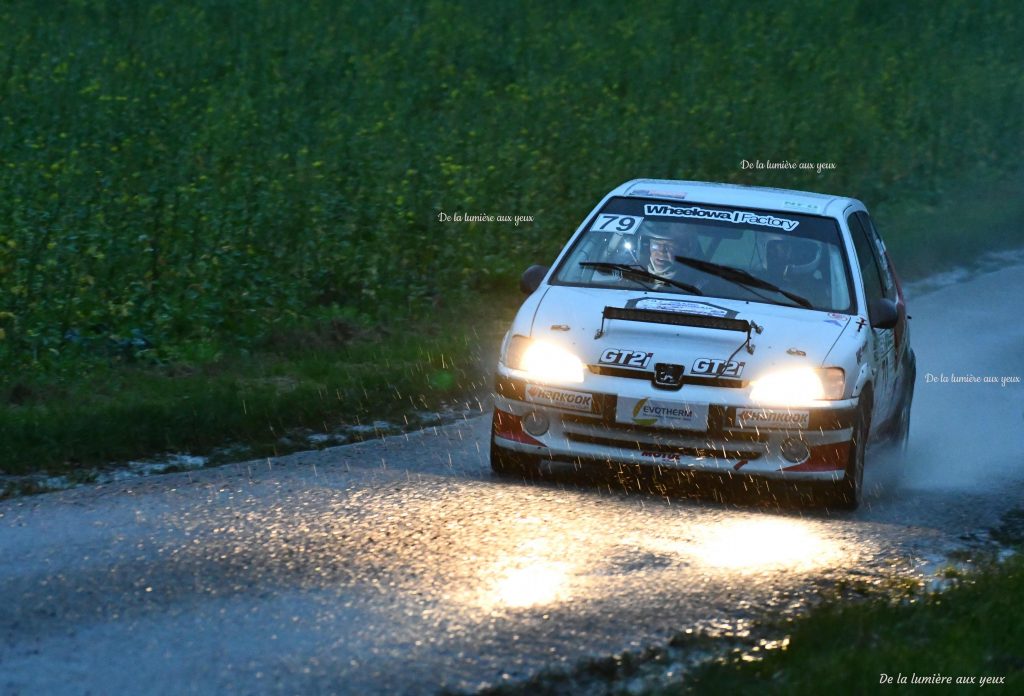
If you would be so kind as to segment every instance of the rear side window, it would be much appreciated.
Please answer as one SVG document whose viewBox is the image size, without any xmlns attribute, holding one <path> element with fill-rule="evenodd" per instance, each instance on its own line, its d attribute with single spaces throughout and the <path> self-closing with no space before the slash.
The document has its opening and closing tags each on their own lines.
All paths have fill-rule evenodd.
<svg viewBox="0 0 1024 696">
<path fill-rule="evenodd" d="M 858 214 L 851 214 L 847 220 L 856 252 L 858 265 L 861 271 L 865 289 L 866 299 L 869 304 L 873 301 L 886 297 L 885 289 L 872 241 L 870 240 Z"/>
<path fill-rule="evenodd" d="M 888 264 L 885 247 L 869 215 L 862 211 L 854 214 L 861 222 L 866 234 L 871 241 L 874 254 L 879 270 L 885 297 L 895 300 L 897 295 L 895 284 Z"/>
</svg>

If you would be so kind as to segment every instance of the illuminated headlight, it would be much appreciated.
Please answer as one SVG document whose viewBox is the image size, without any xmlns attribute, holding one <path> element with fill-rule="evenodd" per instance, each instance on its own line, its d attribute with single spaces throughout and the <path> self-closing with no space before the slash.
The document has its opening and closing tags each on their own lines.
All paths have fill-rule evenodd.
<svg viewBox="0 0 1024 696">
<path fill-rule="evenodd" d="M 535 341 L 522 336 L 513 336 L 509 342 L 503 362 L 511 368 L 528 372 L 531 379 L 546 382 L 582 382 L 584 378 L 584 365 L 576 356 L 561 347 L 542 341 Z"/>
<path fill-rule="evenodd" d="M 816 401 L 842 399 L 846 382 L 842 368 L 826 368 L 817 370 L 809 368 L 795 368 L 772 373 L 753 382 L 750 398 L 756 403 L 768 405 L 791 406 L 809 405 Z"/>
</svg>

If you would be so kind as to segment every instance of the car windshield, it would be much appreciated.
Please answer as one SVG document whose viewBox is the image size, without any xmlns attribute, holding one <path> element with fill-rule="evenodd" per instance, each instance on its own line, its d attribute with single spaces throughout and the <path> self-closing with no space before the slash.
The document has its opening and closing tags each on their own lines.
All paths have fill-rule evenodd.
<svg viewBox="0 0 1024 696">
<path fill-rule="evenodd" d="M 607 288 L 631 288 L 678 294 L 696 294 L 683 289 L 691 286 L 707 296 L 812 308 L 825 311 L 853 313 L 852 284 L 840 231 L 834 219 L 796 213 L 718 206 L 699 203 L 632 198 L 612 198 L 592 220 L 561 264 L 554 278 L 557 284 Z"/>
</svg>

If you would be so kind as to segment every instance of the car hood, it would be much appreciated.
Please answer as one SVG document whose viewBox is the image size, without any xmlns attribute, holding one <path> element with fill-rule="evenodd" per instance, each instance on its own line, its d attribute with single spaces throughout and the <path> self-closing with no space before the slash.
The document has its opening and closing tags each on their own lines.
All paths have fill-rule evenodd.
<svg viewBox="0 0 1024 696">
<path fill-rule="evenodd" d="M 732 359 L 737 364 L 731 376 L 746 380 L 753 379 L 772 369 L 802 365 L 816 367 L 821 366 L 832 347 L 851 323 L 851 315 L 745 301 L 641 291 L 549 286 L 533 318 L 531 336 L 566 347 L 587 364 L 608 363 L 609 351 L 651 353 L 645 367 L 651 370 L 657 362 L 683 365 L 686 374 L 701 374 L 710 361 Z M 748 334 L 741 331 L 619 319 L 602 319 L 606 307 L 747 320 L 762 328 L 761 333 L 751 332 L 752 354 L 744 346 Z"/>
</svg>

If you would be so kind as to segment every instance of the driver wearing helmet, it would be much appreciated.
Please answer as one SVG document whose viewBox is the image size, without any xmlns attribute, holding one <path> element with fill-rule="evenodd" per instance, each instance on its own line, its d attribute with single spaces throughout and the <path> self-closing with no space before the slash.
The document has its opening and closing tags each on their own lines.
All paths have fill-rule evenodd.
<svg viewBox="0 0 1024 696">
<path fill-rule="evenodd" d="M 647 270 L 657 275 L 674 280 L 685 280 L 692 274 L 687 271 L 687 267 L 675 260 L 675 256 L 700 257 L 700 247 L 695 235 L 684 230 L 681 225 L 674 225 L 666 223 L 648 223 L 647 230 L 648 259 Z"/>
<path fill-rule="evenodd" d="M 825 275 L 828 271 L 828 264 L 822 264 L 825 245 L 815 241 L 784 236 L 779 236 L 765 241 L 765 256 L 766 276 L 769 281 L 801 296 L 818 306 L 831 304 L 831 291 L 830 282 Z"/>
</svg>

